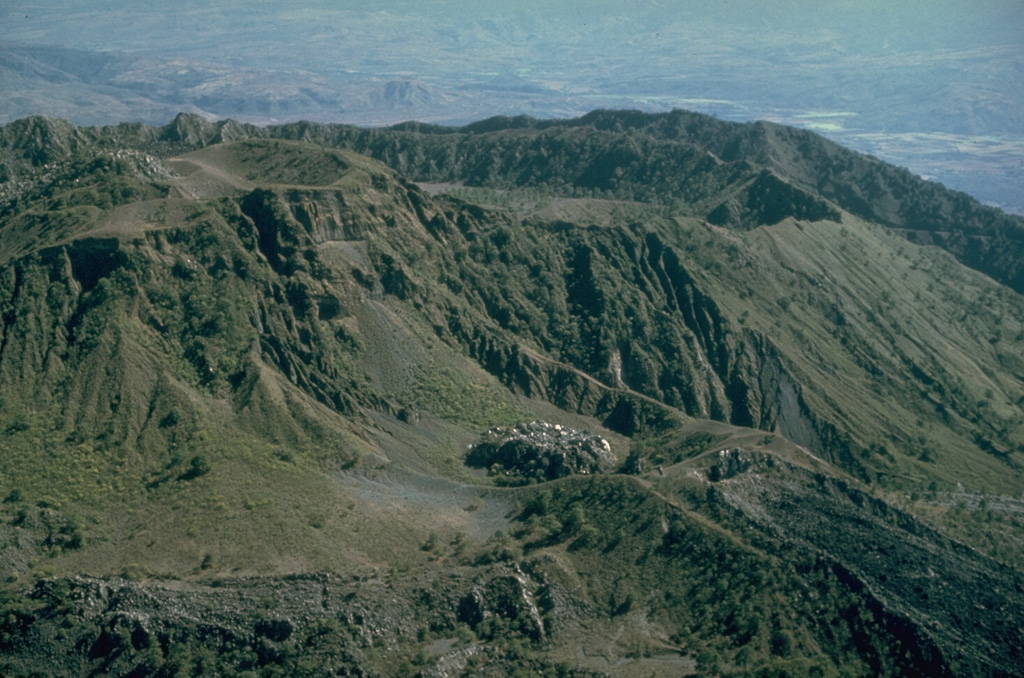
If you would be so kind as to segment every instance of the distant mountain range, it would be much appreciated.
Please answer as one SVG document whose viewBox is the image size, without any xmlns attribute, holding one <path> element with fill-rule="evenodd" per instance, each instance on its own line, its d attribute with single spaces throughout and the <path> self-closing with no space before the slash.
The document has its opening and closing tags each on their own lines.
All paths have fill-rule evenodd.
<svg viewBox="0 0 1024 678">
<path fill-rule="evenodd" d="M 819 132 L 848 147 L 874 155 L 1011 212 L 1024 214 L 1024 125 L 1018 113 L 1024 101 L 1019 7 L 1015 3 L 985 2 L 967 12 L 959 1 L 864 8 L 842 1 L 809 13 L 798 3 L 740 3 L 727 8 L 652 2 L 591 4 L 585 9 L 527 2 L 513 6 L 484 2 L 454 10 L 446 0 L 412 3 L 303 3 L 253 8 L 236 0 L 177 8 L 142 8 L 124 0 L 99 3 L 60 3 L 35 11 L 0 10 L 0 123 L 39 113 L 87 125 L 130 120 L 160 125 L 180 111 L 263 124 L 313 120 L 379 126 L 407 120 L 460 125 L 497 113 L 568 119 L 598 107 L 665 111 L 681 106 L 736 121 L 767 120 Z"/>
<path fill-rule="evenodd" d="M 0 127 L 0 528 L 2 673 L 49 675 L 508 675 L 1019 675 L 1024 669 L 1024 499 L 1024 221 L 809 132 L 771 123 L 734 123 L 680 110 L 657 114 L 601 110 L 567 121 L 502 116 L 454 128 L 413 122 L 377 129 L 304 122 L 265 127 L 182 114 L 168 124 L 83 127 L 40 116 Z M 386 87 L 382 96 L 396 108 L 434 95 L 414 84 Z"/>
</svg>

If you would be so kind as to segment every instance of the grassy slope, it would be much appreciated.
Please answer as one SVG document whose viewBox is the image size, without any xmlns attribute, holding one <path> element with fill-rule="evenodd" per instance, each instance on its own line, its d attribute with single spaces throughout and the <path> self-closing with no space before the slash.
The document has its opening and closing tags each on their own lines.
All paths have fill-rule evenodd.
<svg viewBox="0 0 1024 678">
<path fill-rule="evenodd" d="M 1020 445 L 1024 432 L 1020 424 L 1020 349 L 1024 318 L 1018 297 L 979 274 L 959 266 L 941 251 L 908 245 L 882 229 L 849 217 L 845 224 L 785 222 L 740 236 L 747 262 L 706 281 L 720 287 L 714 298 L 741 316 L 746 312 L 745 327 L 764 333 L 782 350 L 804 388 L 803 397 L 835 415 L 862 447 L 885 458 L 872 460 L 878 472 L 949 484 L 957 482 L 996 492 L 1010 492 L 1019 485 Z M 975 438 L 1000 438 L 999 448 L 1013 454 L 982 453 Z"/>
<path fill-rule="evenodd" d="M 668 219 L 643 206 L 577 201 L 572 208 L 581 223 L 636 224 L 556 231 L 547 221 L 526 221 L 450 242 L 458 257 L 464 246 L 470 255 L 459 274 L 480 297 L 485 311 L 531 343 L 613 383 L 606 361 L 616 349 L 624 354 L 626 384 L 685 409 L 696 417 L 720 409 L 716 417 L 731 417 L 715 400 L 714 389 L 728 384 L 728 370 L 743 370 L 750 389 L 758 389 L 756 373 L 765 359 L 757 346 L 769 343 L 799 386 L 799 396 L 810 412 L 835 426 L 851 443 L 857 457 L 839 464 L 896 488 L 963 483 L 976 491 L 1011 492 L 1019 486 L 1021 457 L 1021 336 L 1024 318 L 1017 295 L 955 262 L 943 251 L 911 245 L 881 228 L 847 216 L 843 223 L 787 221 L 741 233 L 686 219 Z M 697 327 L 680 322 L 681 312 L 643 258 L 653 256 L 642 240 L 644 232 L 653 233 L 676 252 L 683 268 L 696 282 L 685 289 L 708 296 L 722 318 L 721 340 L 733 357 L 706 386 L 692 385 L 695 395 L 673 402 L 661 365 L 700 377 L 696 366 L 672 355 L 657 335 L 678 324 L 674 342 L 696 341 L 708 356 L 719 348 L 706 342 Z M 573 296 L 573 255 L 582 248 L 593 253 L 589 308 Z M 566 213 L 565 200 L 554 199 L 537 213 Z M 643 355 L 655 365 L 638 365 L 630 375 L 630 354 Z M 600 334 L 585 319 L 590 313 L 601 317 Z M 427 261 L 422 274 L 447 281 L 447 272 L 433 274 Z M 594 354 L 580 353 L 577 347 L 589 341 Z M 541 261 L 539 282 L 530 272 Z M 763 425 L 779 424 L 762 414 Z"/>
<path fill-rule="evenodd" d="M 849 477 L 776 436 L 699 420 L 632 442 L 604 431 L 598 420 L 519 395 L 529 390 L 490 366 L 473 341 L 516 343 L 558 359 L 564 374 L 589 369 L 610 385 L 609 354 L 664 323 L 682 344 L 716 350 L 696 326 L 685 323 L 650 260 L 634 272 L 618 244 L 639 245 L 650 232 L 675 251 L 692 280 L 679 288 L 714 300 L 731 366 L 755 367 L 758 341 L 771 341 L 810 412 L 845 432 L 861 455 L 848 470 L 899 490 L 956 483 L 996 493 L 1018 489 L 1021 313 L 1013 295 L 934 250 L 921 249 L 846 215 L 843 224 L 788 222 L 739 233 L 631 203 L 503 197 L 528 222 L 444 200 L 433 202 L 366 159 L 291 143 L 259 142 L 203 151 L 187 160 L 209 174 L 140 184 L 210 198 L 167 197 L 142 222 L 106 217 L 89 223 L 118 247 L 88 251 L 82 238 L 43 257 L 12 258 L 4 280 L 4 380 L 2 437 L 5 549 L 20 576 L 72 573 L 194 576 L 322 571 L 411 577 L 511 560 L 562 586 L 574 603 L 551 612 L 557 633 L 546 657 L 608 671 L 607 657 L 633 656 L 620 674 L 643 668 L 670 675 L 684 665 L 809 669 L 818 656 L 821 670 L 882 671 L 901 665 L 898 624 L 831 564 L 777 540 L 716 502 L 700 477 L 721 447 L 761 448 L 829 477 Z M 591 429 L 610 437 L 620 461 L 631 448 L 648 461 L 646 478 L 600 477 L 518 489 L 497 488 L 460 465 L 464 446 L 489 425 L 536 417 Z M 473 627 L 474 638 L 501 648 L 513 666 L 520 637 L 495 623 Z M 722 376 L 709 373 L 695 412 L 715 408 Z M 453 637 L 460 628 L 436 622 L 422 642 Z M 588 288 L 579 285 L 579 251 L 591 251 Z M 263 177 L 275 181 L 226 201 L 220 197 Z M 640 348 L 670 368 L 665 347 L 653 342 Z M 811 608 L 798 592 L 809 586 L 829 604 Z M 626 371 L 638 390 L 662 385 Z M 397 670 L 386 657 L 367 656 L 368 665 Z M 779 472 L 779 483 L 808 483 L 803 476 Z M 585 320 L 603 317 L 614 341 Z M 552 387 L 542 369 L 534 386 Z M 907 397 L 907 374 L 919 392 Z"/>
</svg>

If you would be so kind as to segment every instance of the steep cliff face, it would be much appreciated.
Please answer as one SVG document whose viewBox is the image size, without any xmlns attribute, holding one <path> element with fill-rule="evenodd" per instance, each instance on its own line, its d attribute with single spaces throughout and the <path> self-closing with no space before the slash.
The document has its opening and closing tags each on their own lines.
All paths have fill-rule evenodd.
<svg viewBox="0 0 1024 678">
<path fill-rule="evenodd" d="M 903 372 L 938 398 L 936 416 L 965 440 L 984 439 L 1001 454 L 1014 454 L 1017 433 L 996 423 L 973 431 L 971 394 L 940 366 L 953 355 L 930 335 L 917 342 L 917 357 L 902 338 L 907 330 L 879 327 L 879 309 L 866 308 L 862 290 L 878 284 L 854 269 L 871 248 L 891 246 L 872 231 L 857 230 L 845 262 L 833 252 L 813 255 L 838 267 L 810 275 L 795 268 L 805 246 L 829 247 L 791 218 L 740 237 L 725 230 L 636 208 L 603 225 L 515 217 L 446 198 L 433 198 L 385 168 L 351 153 L 281 141 L 248 139 L 182 156 L 169 166 L 189 169 L 183 176 L 159 179 L 135 165 L 78 162 L 84 185 L 98 186 L 101 178 L 123 182 L 127 191 L 104 214 L 87 219 L 83 235 L 61 229 L 41 242 L 64 242 L 12 259 L 4 280 L 4 339 L 0 365 L 21 399 L 64 402 L 73 421 L 114 421 L 117 408 L 129 418 L 133 437 L 141 435 L 159 383 L 178 382 L 220 399 L 232 393 L 236 409 L 248 406 L 268 367 L 322 407 L 350 417 L 362 406 L 394 413 L 403 407 L 399 393 L 367 387 L 370 348 L 361 343 L 360 318 L 365 299 L 393 299 L 421 317 L 433 333 L 473 359 L 513 391 L 606 419 L 625 397 L 642 410 L 663 410 L 649 422 L 622 423 L 632 432 L 677 413 L 780 432 L 859 475 L 876 463 L 855 456 L 891 434 L 870 429 L 871 410 L 828 393 L 830 374 L 889 389 Z M 5 228 L 14 240 L 66 221 L 65 199 L 30 201 L 38 229 L 15 216 Z M 1009 364 L 1013 329 L 1003 325 L 993 353 L 976 359 Z M 828 207 L 815 230 L 851 234 Z M 997 392 L 1014 408 L 1012 380 L 992 382 L 978 390 Z M 203 195 L 201 181 L 217 186 L 215 197 L 182 201 L 175 186 Z M 894 265 L 906 276 L 918 266 L 897 252 Z M 169 355 L 188 369 L 153 368 Z M 807 288 L 778 298 L 771 288 Z M 823 298 L 823 280 L 831 279 L 833 300 Z M 159 381 L 153 371 L 174 375 Z M 782 327 L 787 339 L 771 336 Z"/>
<path fill-rule="evenodd" d="M 2 289 L 3 316 L 0 361 L 7 412 L 36 410 L 54 418 L 51 425 L 79 443 L 98 440 L 127 454 L 156 455 L 143 465 L 160 465 L 175 447 L 188 447 L 200 430 L 222 420 L 225 410 L 236 425 L 283 442 L 315 441 L 321 432 L 351 428 L 342 418 L 357 419 L 360 403 L 390 412 L 387 402 L 363 387 L 365 377 L 353 357 L 359 341 L 353 309 L 366 289 L 317 249 L 319 243 L 356 239 L 368 229 L 389 228 L 386 217 L 371 219 L 373 194 L 340 187 L 336 190 L 262 189 L 192 205 L 185 210 L 176 198 L 147 208 L 151 219 L 122 226 L 116 208 L 110 217 L 81 224 L 82 234 L 10 261 L 3 271 Z M 343 206 L 347 196 L 358 195 L 359 209 Z M 40 217 L 62 218 L 59 207 Z M 19 228 L 18 220 L 5 225 L 9 233 Z"/>
<path fill-rule="evenodd" d="M 681 212 L 743 229 L 787 219 L 836 219 L 836 208 L 897 230 L 915 242 L 938 245 L 954 254 L 960 261 L 1021 292 L 1021 248 L 1024 241 L 1024 222 L 873 158 L 849 151 L 811 132 L 764 122 L 736 124 L 685 111 L 651 115 L 634 111 L 597 111 L 573 120 L 542 120 L 498 117 L 458 129 L 409 123 L 382 130 L 361 130 L 350 127 L 299 123 L 261 130 L 234 125 L 235 134 L 287 138 L 352 149 L 376 158 L 415 180 L 457 182 L 496 187 L 540 187 L 565 195 L 594 195 L 669 204 Z M 220 140 L 216 127 L 207 123 L 202 144 Z"/>
<path fill-rule="evenodd" d="M 130 146 L 167 157 L 223 142 L 276 138 L 350 149 L 378 159 L 412 180 L 457 182 L 502 188 L 537 187 L 564 195 L 597 195 L 667 204 L 684 213 L 742 229 L 786 219 L 836 219 L 836 207 L 865 220 L 895 229 L 913 242 L 943 247 L 963 263 L 1020 292 L 1024 289 L 1021 249 L 1024 245 L 1024 221 L 876 159 L 853 152 L 810 132 L 765 122 L 741 124 L 725 122 L 706 115 L 678 110 L 657 115 L 631 111 L 597 111 L 569 121 L 498 117 L 459 128 L 408 123 L 377 130 L 303 122 L 262 129 L 233 121 L 210 122 L 184 113 L 161 129 L 131 123 L 101 128 L 76 128 L 60 121 L 36 118 L 17 121 L 3 128 L 4 176 L 13 181 L 4 192 L 18 193 L 26 186 L 52 177 L 55 167 L 89 145 Z"/>
</svg>

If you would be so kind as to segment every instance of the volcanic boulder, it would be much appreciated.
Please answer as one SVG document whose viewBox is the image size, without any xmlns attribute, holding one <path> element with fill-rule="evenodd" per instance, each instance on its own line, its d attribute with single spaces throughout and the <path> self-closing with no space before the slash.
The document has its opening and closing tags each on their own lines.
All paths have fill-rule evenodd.
<svg viewBox="0 0 1024 678">
<path fill-rule="evenodd" d="M 555 424 L 536 421 L 512 427 L 493 427 L 467 453 L 466 462 L 469 466 L 489 469 L 491 474 L 539 480 L 550 480 L 570 475 L 596 473 L 610 465 L 613 459 L 609 443 L 599 436 Z"/>
</svg>

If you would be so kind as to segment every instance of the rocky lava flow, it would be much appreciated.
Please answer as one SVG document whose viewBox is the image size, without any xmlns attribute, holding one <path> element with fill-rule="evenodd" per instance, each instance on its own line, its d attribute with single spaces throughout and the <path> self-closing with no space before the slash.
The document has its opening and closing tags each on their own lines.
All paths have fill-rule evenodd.
<svg viewBox="0 0 1024 678">
<path fill-rule="evenodd" d="M 470 449 L 465 462 L 470 466 L 488 468 L 491 474 L 537 480 L 550 480 L 570 475 L 596 473 L 609 468 L 614 460 L 608 441 L 598 436 L 559 425 L 536 421 L 512 427 L 493 427 Z"/>
</svg>

